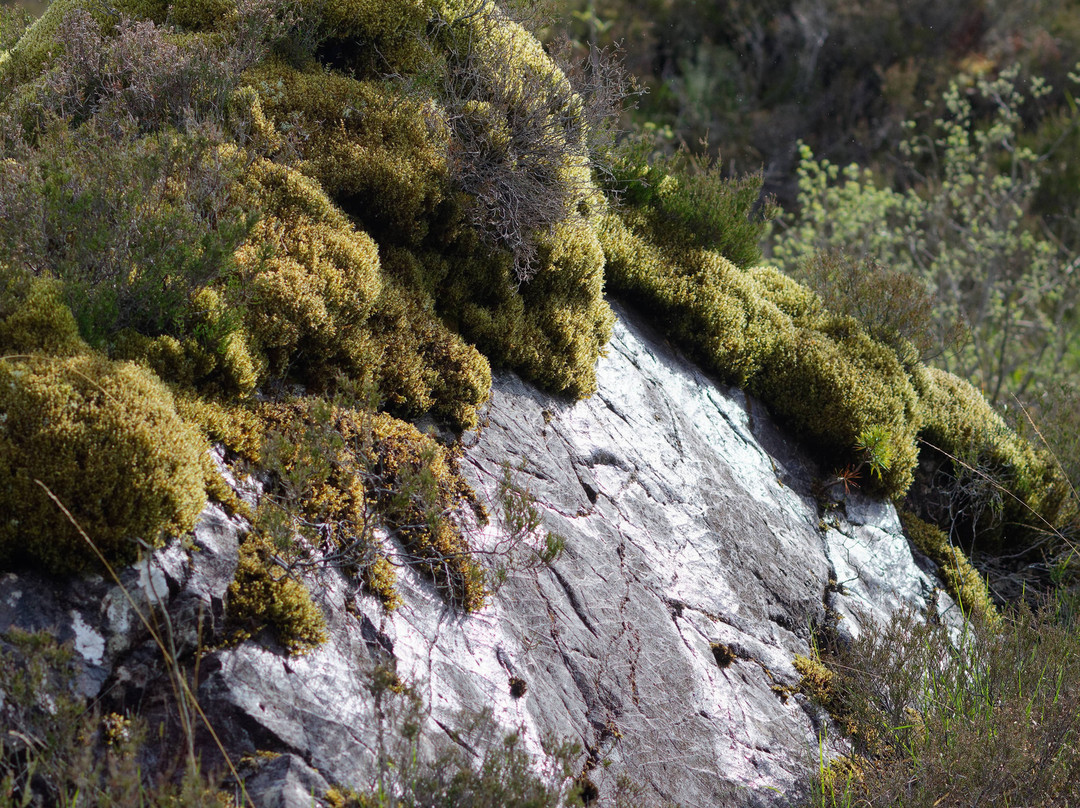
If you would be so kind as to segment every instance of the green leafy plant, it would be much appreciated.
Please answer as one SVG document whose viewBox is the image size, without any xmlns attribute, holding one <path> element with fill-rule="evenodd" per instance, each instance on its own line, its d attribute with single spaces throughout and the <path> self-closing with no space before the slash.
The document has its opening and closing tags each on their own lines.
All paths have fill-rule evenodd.
<svg viewBox="0 0 1080 808">
<path fill-rule="evenodd" d="M 893 440 L 885 427 L 878 425 L 871 425 L 861 431 L 855 445 L 856 450 L 862 453 L 872 476 L 880 480 L 885 472 L 889 470 L 893 461 Z"/>
<path fill-rule="evenodd" d="M 903 273 L 934 293 L 932 338 L 945 345 L 957 319 L 969 328 L 971 340 L 959 349 L 938 356 L 936 362 L 979 385 L 993 404 L 1003 402 L 1009 393 L 1021 395 L 1072 367 L 1079 348 L 1072 317 L 1080 291 L 1080 282 L 1065 248 L 1030 214 L 1049 156 L 1019 144 L 1024 107 L 1049 93 L 1048 85 L 1035 77 L 1023 88 L 1015 65 L 1001 71 L 999 75 L 954 81 L 943 95 L 944 114 L 924 133 L 910 122 L 907 138 L 898 145 L 899 158 L 914 181 L 901 191 L 883 184 L 871 171 L 853 164 L 845 168 L 815 158 L 808 146 L 800 146 L 799 212 L 774 239 L 772 256 L 793 273 L 819 250 L 842 251 L 858 262 L 868 258 L 887 268 L 890 274 Z M 976 117 L 975 104 L 987 106 L 993 114 Z M 856 295 L 863 290 L 850 288 L 841 295 Z M 860 301 L 850 300 L 844 306 L 860 306 Z"/>
</svg>

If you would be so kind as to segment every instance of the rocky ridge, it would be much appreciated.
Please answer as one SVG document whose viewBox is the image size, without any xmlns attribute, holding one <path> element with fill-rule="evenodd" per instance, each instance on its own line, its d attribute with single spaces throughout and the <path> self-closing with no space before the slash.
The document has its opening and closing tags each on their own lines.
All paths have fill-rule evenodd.
<svg viewBox="0 0 1080 808">
<path fill-rule="evenodd" d="M 468 744 L 465 727 L 480 708 L 489 708 L 497 728 L 518 733 L 539 762 L 555 738 L 580 744 L 576 764 L 599 789 L 600 805 L 609 804 L 622 781 L 640 786 L 642 799 L 685 806 L 783 805 L 797 798 L 816 762 L 829 718 L 799 692 L 793 657 L 810 654 L 813 632 L 831 623 L 841 635 L 857 635 L 868 615 L 881 620 L 903 605 L 949 613 L 951 606 L 926 559 L 913 553 L 891 505 L 837 490 L 813 496 L 821 471 L 756 401 L 736 389 L 718 385 L 685 360 L 632 312 L 615 306 L 618 318 L 612 341 L 597 368 L 598 393 L 575 404 L 539 391 L 509 372 L 497 373 L 481 429 L 464 435 L 463 470 L 482 500 L 495 501 L 506 464 L 535 498 L 547 528 L 564 538 L 565 550 L 555 561 L 512 569 L 486 609 L 468 616 L 446 603 L 427 579 L 404 568 L 398 576 L 403 605 L 391 613 L 331 569 L 314 570 L 307 581 L 326 615 L 330 641 L 306 656 L 290 657 L 264 637 L 207 652 L 199 662 L 198 698 L 230 755 L 278 754 L 247 780 L 255 805 L 308 806 L 333 784 L 370 786 L 389 747 L 401 743 L 393 715 L 398 696 L 372 688 L 374 672 L 388 670 L 423 703 L 423 750 L 447 743 Z M 9 573 L 0 580 L 0 625 L 52 630 L 79 652 L 83 695 L 151 709 L 162 698 L 158 654 L 119 588 L 104 579 L 84 578 L 61 585 L 44 575 Z M 195 530 L 191 553 L 175 542 L 120 576 L 130 592 L 166 607 L 179 653 L 192 653 L 222 618 L 223 598 L 235 568 L 244 522 L 208 505 Z M 506 532 L 496 519 L 471 531 L 474 546 L 496 562 L 505 555 Z"/>
</svg>

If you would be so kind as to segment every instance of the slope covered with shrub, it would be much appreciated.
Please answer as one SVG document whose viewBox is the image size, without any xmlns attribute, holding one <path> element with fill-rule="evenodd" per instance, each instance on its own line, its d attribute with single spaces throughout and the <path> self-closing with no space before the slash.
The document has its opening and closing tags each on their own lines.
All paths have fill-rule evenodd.
<svg viewBox="0 0 1080 808">
<path fill-rule="evenodd" d="M 408 563 L 425 573 L 452 604 L 471 612 L 486 603 L 485 577 L 454 517 L 486 518 L 456 468 L 457 449 L 422 434 L 408 421 L 427 414 L 459 431 L 477 427 L 494 366 L 509 368 L 551 392 L 581 398 L 595 391 L 595 366 L 613 327 L 605 291 L 637 304 L 706 369 L 756 395 L 837 474 L 824 484 L 857 482 L 894 499 L 907 493 L 920 467 L 950 470 L 954 485 L 919 513 L 950 532 L 957 517 L 1007 555 L 1038 549 L 1046 532 L 1076 519 L 1065 479 L 1054 459 L 1014 433 L 969 382 L 923 365 L 923 335 L 900 293 L 894 307 L 853 309 L 761 263 L 760 180 L 732 181 L 680 159 L 650 159 L 641 149 L 599 153 L 619 89 L 574 84 L 533 36 L 492 3 L 451 0 L 219 0 L 125 0 L 113 6 L 82 0 L 56 0 L 33 25 L 5 12 L 0 40 L 0 520 L 0 563 L 69 573 L 132 560 L 144 549 L 191 528 L 208 495 L 252 521 L 229 598 L 226 642 L 270 628 L 285 650 L 302 653 L 325 639 L 324 619 L 294 572 L 306 563 L 333 564 L 393 609 L 395 566 Z M 269 485 L 256 511 L 238 501 L 207 457 L 211 441 L 264 475 Z M 956 567 L 956 591 L 979 589 L 978 575 L 938 530 L 910 516 L 925 552 Z M 867 266 L 841 263 L 825 270 L 877 283 Z M 388 529 L 398 553 L 375 536 L 375 523 Z"/>
<path fill-rule="evenodd" d="M 114 8 L 61 0 L 18 37 L 7 37 L 0 67 L 0 223 L 4 369 L 12 380 L 4 447 L 6 495 L 33 503 L 11 517 L 9 536 L 53 529 L 56 507 L 32 482 L 41 478 L 116 561 L 134 556 L 136 538 L 151 542 L 189 528 L 204 499 L 205 438 L 222 439 L 255 460 L 264 435 L 284 427 L 253 408 L 255 391 L 280 398 L 288 388 L 335 402 L 341 418 L 374 406 L 402 418 L 432 413 L 458 428 L 473 427 L 490 385 L 489 360 L 508 366 L 556 391 L 585 396 L 595 387 L 593 366 L 610 331 L 611 315 L 601 296 L 603 260 L 593 215 L 604 204 L 589 175 L 588 121 L 580 98 L 533 38 L 494 7 L 428 3 L 122 3 Z M 47 550 L 30 541 L 18 551 L 21 560 L 78 567 L 89 557 L 72 537 Z M 56 401 L 74 424 L 65 431 L 43 412 L 44 401 Z M 52 473 L 24 460 L 30 446 L 62 467 Z M 75 472 L 115 462 L 127 476 Z M 123 455 L 128 440 L 150 441 L 138 458 Z M 166 430 L 171 441 L 132 437 L 148 429 Z M 71 430 L 80 430 L 98 444 L 80 451 Z M 129 502 L 127 509 L 98 514 L 103 502 Z M 168 386 L 196 424 L 182 422 Z M 81 456 L 63 462 L 60 443 Z"/>
<path fill-rule="evenodd" d="M 1061 522 L 1064 485 L 1053 462 L 1013 435 L 961 382 L 924 369 L 909 332 L 895 335 L 825 305 L 817 294 L 758 262 L 762 225 L 750 215 L 761 185 L 624 150 L 605 172 L 607 196 L 593 181 L 596 134 L 607 122 L 530 35 L 495 6 L 429 2 L 315 4 L 256 0 L 216 4 L 133 2 L 113 9 L 61 0 L 6 50 L 0 69 L 4 218 L 1 230 L 7 365 L 26 369 L 81 347 L 92 384 L 130 361 L 171 388 L 204 433 L 257 457 L 262 427 L 251 397 L 296 389 L 334 403 L 342 415 L 372 406 L 405 419 L 429 412 L 459 428 L 473 427 L 490 385 L 490 362 L 509 367 L 551 391 L 587 396 L 612 323 L 603 288 L 652 309 L 665 329 L 708 368 L 761 397 L 778 416 L 819 449 L 828 464 L 892 497 L 910 487 L 923 438 L 951 457 L 977 459 L 1019 505 L 993 525 L 1002 546 L 1027 544 L 1031 525 Z M 154 517 L 111 517 L 116 535 L 153 537 L 190 526 L 205 478 L 193 472 L 184 478 L 183 505 Z M 21 345 L 21 321 L 41 297 L 42 278 L 50 279 L 57 326 L 38 325 L 34 344 Z M 91 520 L 104 490 L 70 492 L 72 515 Z M 73 409 L 89 420 L 92 410 L 78 399 Z"/>
</svg>

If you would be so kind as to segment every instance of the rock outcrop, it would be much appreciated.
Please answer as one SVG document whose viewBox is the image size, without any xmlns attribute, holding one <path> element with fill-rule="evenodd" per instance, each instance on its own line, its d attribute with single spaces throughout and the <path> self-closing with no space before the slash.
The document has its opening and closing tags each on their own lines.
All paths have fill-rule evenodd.
<svg viewBox="0 0 1080 808">
<path fill-rule="evenodd" d="M 539 563 L 526 548 L 509 549 L 500 520 L 472 529 L 472 543 L 492 564 L 508 562 L 507 578 L 483 611 L 467 616 L 447 603 L 427 579 L 404 567 L 398 576 L 403 605 L 391 613 L 332 569 L 313 569 L 307 581 L 326 614 L 329 642 L 308 655 L 292 657 L 263 637 L 204 653 L 199 663 L 198 699 L 230 755 L 279 754 L 247 781 L 258 805 L 306 806 L 321 799 L 328 783 L 365 788 L 373 783 L 384 755 L 401 745 L 400 692 L 414 693 L 423 707 L 422 751 L 449 743 L 468 744 L 465 724 L 484 707 L 502 732 L 517 732 L 539 763 L 552 739 L 579 743 L 575 764 L 598 787 L 601 806 L 629 782 L 641 790 L 636 804 L 673 803 L 686 807 L 789 804 L 806 786 L 830 718 L 798 691 L 793 657 L 810 654 L 814 632 L 831 624 L 841 636 L 857 634 L 868 615 L 881 620 L 903 605 L 946 612 L 952 603 L 939 589 L 929 561 L 913 555 L 892 506 L 814 483 L 823 473 L 757 402 L 704 376 L 630 312 L 616 307 L 619 318 L 607 354 L 598 364 L 598 393 L 576 404 L 542 393 L 510 373 L 496 373 L 482 428 L 464 436 L 463 470 L 483 500 L 495 502 L 507 465 L 515 482 L 532 492 L 547 529 L 562 536 L 566 549 L 551 563 Z M 157 653 L 121 590 L 108 580 L 84 579 L 62 584 L 35 574 L 9 574 L 0 579 L 0 625 L 52 629 L 80 653 L 82 693 L 121 703 L 153 703 Z M 201 517 L 190 552 L 175 543 L 121 575 L 135 597 L 167 607 L 179 653 L 192 653 L 222 618 L 222 599 L 232 576 L 244 523 L 210 506 Z M 375 671 L 392 671 L 392 687 L 377 687 Z"/>
</svg>

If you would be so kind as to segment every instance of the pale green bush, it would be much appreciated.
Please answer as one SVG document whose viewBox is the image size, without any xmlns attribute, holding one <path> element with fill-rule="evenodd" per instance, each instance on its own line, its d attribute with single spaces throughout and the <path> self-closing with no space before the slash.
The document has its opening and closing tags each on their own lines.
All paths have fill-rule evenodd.
<svg viewBox="0 0 1080 808">
<path fill-rule="evenodd" d="M 945 353 L 935 360 L 943 367 L 973 381 L 993 403 L 1005 403 L 1009 394 L 1025 394 L 1073 363 L 1080 350 L 1074 318 L 1080 283 L 1072 258 L 1030 215 L 1048 157 L 1020 144 L 1021 108 L 1050 91 L 1038 79 L 1021 88 L 1016 68 L 1008 68 L 995 78 L 957 79 L 942 97 L 946 112 L 923 134 L 911 122 L 908 137 L 899 144 L 899 159 L 914 180 L 908 189 L 894 190 L 866 169 L 853 164 L 843 168 L 816 158 L 807 146 L 800 146 L 799 211 L 774 238 L 773 257 L 792 274 L 819 250 L 842 251 L 858 261 L 868 257 L 893 272 L 903 272 L 920 282 L 934 295 L 933 338 L 945 344 L 958 317 L 969 327 L 972 340 L 958 351 Z M 988 105 L 994 114 L 984 123 L 974 117 L 973 104 Z"/>
</svg>

